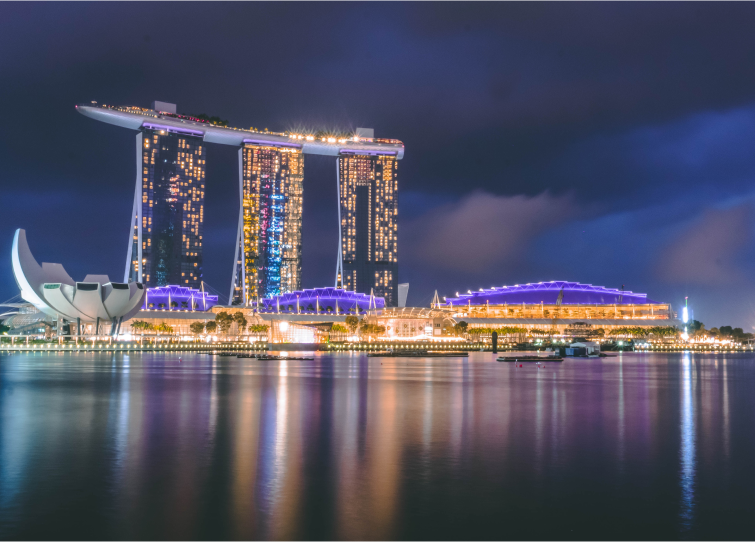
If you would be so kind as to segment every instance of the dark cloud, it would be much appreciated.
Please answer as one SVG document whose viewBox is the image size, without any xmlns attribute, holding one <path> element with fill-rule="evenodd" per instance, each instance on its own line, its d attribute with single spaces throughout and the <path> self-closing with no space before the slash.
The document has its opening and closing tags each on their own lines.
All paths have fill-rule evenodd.
<svg viewBox="0 0 755 542">
<path fill-rule="evenodd" d="M 0 3 L 0 99 L 4 105 L 0 147 L 1 244 L 8 255 L 14 227 L 27 227 L 32 249 L 43 259 L 63 262 L 75 274 L 102 270 L 115 276 L 122 272 L 134 178 L 134 133 L 95 122 L 74 113 L 73 104 L 94 100 L 105 103 L 147 105 L 155 99 L 178 103 L 179 112 L 216 114 L 236 125 L 274 129 L 373 126 L 379 135 L 403 139 L 408 149 L 400 167 L 400 278 L 411 282 L 410 302 L 428 301 L 435 288 L 448 292 L 497 284 L 565 278 L 614 286 L 626 283 L 667 301 L 697 295 L 710 317 L 724 318 L 714 299 L 740 300 L 739 309 L 727 309 L 735 318 L 755 320 L 741 272 L 754 262 L 741 232 L 708 247 L 712 254 L 727 247 L 718 267 L 700 264 L 707 283 L 677 272 L 686 228 L 709 224 L 692 236 L 708 240 L 742 224 L 720 217 L 716 209 L 740 209 L 752 195 L 755 159 L 750 149 L 755 133 L 755 40 L 751 29 L 755 6 L 743 3 Z M 220 291 L 228 290 L 237 204 L 235 150 L 211 145 L 208 151 L 205 278 Z M 336 241 L 334 161 L 320 157 L 306 157 L 303 278 L 306 287 L 332 283 Z M 0 257 L 0 298 L 16 293 L 8 264 Z M 664 251 L 677 254 L 660 277 L 657 262 Z M 712 283 L 719 271 L 727 285 Z"/>
<path fill-rule="evenodd" d="M 749 281 L 749 272 L 742 264 L 742 253 L 745 248 L 752 245 L 755 222 L 753 218 L 754 205 L 749 202 L 732 208 L 724 209 L 708 210 L 672 241 L 662 252 L 662 257 L 658 259 L 657 271 L 659 278 L 668 282 L 677 283 L 681 281 L 713 287 L 732 285 L 741 285 Z"/>
<path fill-rule="evenodd" d="M 429 267 L 456 274 L 464 273 L 470 276 L 485 275 L 493 267 L 500 277 L 505 275 L 524 255 L 532 240 L 545 231 L 561 224 L 573 216 L 576 210 L 573 199 L 567 196 L 558 197 L 542 194 L 535 197 L 515 196 L 511 197 L 497 196 L 482 192 L 475 192 L 457 202 L 443 205 L 406 223 L 402 231 L 404 247 L 403 251 L 407 265 L 415 267 Z"/>
</svg>

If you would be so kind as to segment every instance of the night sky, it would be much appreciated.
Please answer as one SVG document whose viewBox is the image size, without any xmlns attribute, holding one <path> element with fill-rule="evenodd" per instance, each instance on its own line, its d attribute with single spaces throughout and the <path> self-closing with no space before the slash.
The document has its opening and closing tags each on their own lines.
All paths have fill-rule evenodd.
<svg viewBox="0 0 755 542">
<path fill-rule="evenodd" d="M 436 288 L 441 296 L 476 288 L 552 280 L 568 280 L 638 291 L 679 308 L 688 295 L 696 317 L 709 327 L 730 324 L 751 331 L 755 325 L 755 242 L 755 5 L 747 3 L 556 3 L 521 4 L 343 3 L 0 4 L 0 98 L 3 105 L 0 151 L 0 302 L 17 294 L 10 259 L 13 231 L 22 226 L 38 261 L 61 262 L 76 280 L 88 273 L 107 273 L 115 280 L 123 279 L 135 177 L 135 131 L 99 123 L 75 112 L 74 105 L 95 100 L 106 104 L 149 106 L 154 99 L 178 104 L 178 113 L 218 115 L 236 126 L 275 130 L 375 128 L 376 136 L 402 139 L 407 149 L 399 165 L 399 281 L 410 283 L 409 304 L 427 306 Z M 237 149 L 208 144 L 204 245 L 205 281 L 226 296 L 230 286 L 238 206 Z M 337 243 L 335 158 L 306 156 L 304 192 L 303 287 L 333 284 Z"/>
</svg>

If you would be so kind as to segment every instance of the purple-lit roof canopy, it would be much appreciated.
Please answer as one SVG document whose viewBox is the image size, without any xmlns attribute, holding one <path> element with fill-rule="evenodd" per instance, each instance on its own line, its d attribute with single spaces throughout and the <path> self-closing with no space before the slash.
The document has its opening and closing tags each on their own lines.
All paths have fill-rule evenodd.
<svg viewBox="0 0 755 542">
<path fill-rule="evenodd" d="M 339 313 L 352 311 L 356 308 L 360 311 L 367 311 L 370 307 L 370 295 L 329 287 L 323 288 L 308 289 L 283 294 L 262 300 L 262 310 L 266 312 L 276 312 L 297 313 L 297 300 L 299 313 L 315 313 L 318 307 L 321 313 L 331 312 L 335 313 L 337 307 Z M 385 307 L 385 298 L 374 296 L 373 308 L 381 309 Z"/>
<path fill-rule="evenodd" d="M 208 294 L 196 289 L 174 285 L 168 285 L 166 286 L 148 288 L 144 300 L 143 309 L 152 310 L 190 310 L 205 311 L 210 309 L 218 303 L 218 296 Z"/>
<path fill-rule="evenodd" d="M 511 286 L 504 286 L 465 294 L 461 294 L 454 298 L 447 298 L 446 302 L 451 305 L 483 305 L 487 303 L 492 305 L 515 304 L 556 304 L 560 293 L 563 289 L 562 304 L 568 305 L 583 304 L 637 304 L 658 303 L 647 298 L 647 294 L 572 282 L 558 281 L 554 281 Z"/>
</svg>

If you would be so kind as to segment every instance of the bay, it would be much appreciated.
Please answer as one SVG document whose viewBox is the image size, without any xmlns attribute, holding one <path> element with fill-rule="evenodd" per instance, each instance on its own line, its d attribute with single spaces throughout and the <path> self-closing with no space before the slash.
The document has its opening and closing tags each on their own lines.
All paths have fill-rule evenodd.
<svg viewBox="0 0 755 542">
<path fill-rule="evenodd" d="M 755 357 L 750 354 L 668 354 L 626 353 L 610 358 L 531 364 L 498 363 L 491 353 L 475 352 L 467 358 L 368 358 L 364 355 L 315 353 L 313 361 L 263 361 L 196 354 L 16 354 L 0 357 L 0 539 L 725 539 L 752 539 L 755 535 L 749 515 L 755 501 Z"/>
</svg>

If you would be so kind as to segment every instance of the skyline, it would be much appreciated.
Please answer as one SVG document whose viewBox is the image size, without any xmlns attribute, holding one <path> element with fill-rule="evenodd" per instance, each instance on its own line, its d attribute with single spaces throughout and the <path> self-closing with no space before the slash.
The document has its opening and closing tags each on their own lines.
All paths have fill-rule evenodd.
<svg viewBox="0 0 755 542">
<path fill-rule="evenodd" d="M 412 151 L 401 164 L 400 281 L 411 283 L 408 305 L 428 305 L 435 288 L 440 295 L 510 284 L 564 279 L 640 291 L 679 309 L 688 295 L 696 317 L 711 327 L 729 323 L 750 330 L 755 319 L 755 292 L 746 272 L 755 261 L 752 224 L 754 159 L 748 149 L 755 131 L 755 78 L 742 68 L 755 52 L 746 24 L 754 9 L 747 5 L 652 5 L 646 10 L 630 5 L 552 5 L 432 6 L 396 5 L 390 18 L 379 4 L 343 8 L 302 6 L 290 13 L 291 39 L 281 45 L 271 32 L 285 17 L 281 5 L 186 5 L 170 28 L 158 23 L 166 6 L 134 7 L 53 5 L 37 20 L 35 6 L 3 5 L 0 42 L 18 53 L 0 60 L 9 83 L 0 93 L 9 107 L 0 151 L 6 220 L 0 245 L 9 255 L 14 227 L 27 228 L 35 240 L 35 249 L 56 261 L 77 261 L 69 270 L 75 278 L 90 270 L 120 276 L 133 189 L 133 138 L 129 132 L 90 122 L 75 114 L 71 104 L 92 100 L 148 106 L 155 98 L 178 104 L 186 113 L 218 115 L 236 125 L 284 129 L 374 126 L 377 134 L 400 138 Z M 332 162 L 308 156 L 303 216 L 302 288 L 331 286 L 338 232 Z M 218 180 L 206 193 L 205 279 L 217 290 L 228 292 L 237 223 L 237 174 L 232 151 L 208 145 L 207 176 Z M 180 28 L 200 19 L 214 38 L 201 46 L 176 45 Z M 248 45 L 261 49 L 254 78 L 277 77 L 274 84 L 256 85 L 243 68 Z M 0 263 L 0 298 L 16 294 L 9 262 Z M 127 40 L 116 25 L 138 19 L 143 35 Z M 52 241 L 61 228 L 73 241 L 66 257 Z M 51 130 L 67 134 L 40 152 L 40 135 Z M 208 67 L 199 81 L 188 67 L 197 57 Z M 276 68 L 288 61 L 298 78 L 296 85 Z M 243 21 L 265 20 L 252 38 Z M 172 63 L 143 54 L 163 50 Z M 263 60 L 273 47 L 281 58 Z M 66 46 L 51 50 L 55 39 Z"/>
<path fill-rule="evenodd" d="M 128 241 L 127 266 L 123 281 L 134 280 L 153 286 L 180 285 L 198 288 L 203 281 L 203 254 L 204 199 L 206 178 L 206 142 L 238 147 L 239 183 L 239 217 L 231 285 L 227 301 L 228 305 L 250 305 L 260 299 L 297 290 L 301 287 L 301 238 L 305 154 L 332 156 L 337 160 L 337 189 L 339 234 L 335 286 L 363 293 L 375 290 L 393 306 L 397 300 L 397 233 L 398 205 L 397 161 L 404 157 L 404 146 L 400 140 L 375 137 L 374 129 L 357 128 L 355 133 L 291 132 L 280 133 L 228 126 L 228 121 L 202 114 L 193 116 L 178 113 L 176 104 L 154 100 L 150 108 L 92 103 L 75 106 L 78 113 L 98 121 L 137 131 L 136 189 L 131 220 L 132 239 Z"/>
</svg>

